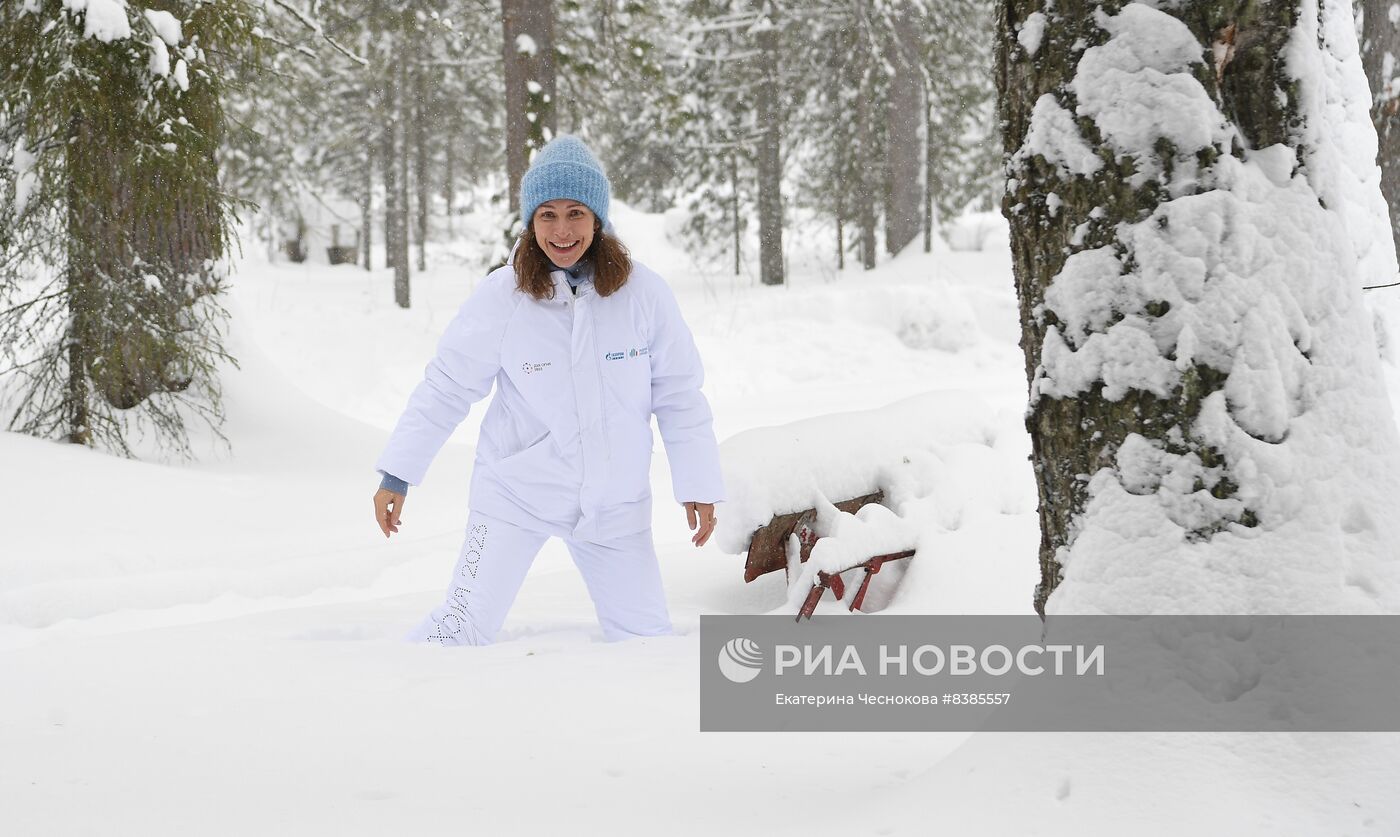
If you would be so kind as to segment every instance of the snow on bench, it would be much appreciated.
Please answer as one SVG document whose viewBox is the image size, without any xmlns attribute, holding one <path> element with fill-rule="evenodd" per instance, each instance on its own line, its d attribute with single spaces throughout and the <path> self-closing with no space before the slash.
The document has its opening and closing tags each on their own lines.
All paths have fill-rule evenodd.
<svg viewBox="0 0 1400 837">
<path fill-rule="evenodd" d="M 779 569 L 788 571 L 789 601 L 801 616 L 810 614 L 823 589 L 831 589 L 851 610 L 861 607 L 870 578 L 886 561 L 914 554 L 929 520 L 941 507 L 954 513 L 934 522 L 956 527 L 969 493 L 978 494 L 976 483 L 998 474 L 979 474 L 999 434 L 1020 415 L 994 409 L 976 392 L 938 390 L 877 409 L 820 416 L 780 426 L 758 428 L 735 435 L 720 445 L 728 498 L 719 517 L 715 541 L 726 553 L 747 554 L 745 581 Z M 859 589 L 842 584 L 838 574 L 864 565 L 866 572 Z M 993 499 L 1000 507 L 1006 505 L 993 490 Z M 970 445 L 983 455 L 967 455 Z"/>
</svg>

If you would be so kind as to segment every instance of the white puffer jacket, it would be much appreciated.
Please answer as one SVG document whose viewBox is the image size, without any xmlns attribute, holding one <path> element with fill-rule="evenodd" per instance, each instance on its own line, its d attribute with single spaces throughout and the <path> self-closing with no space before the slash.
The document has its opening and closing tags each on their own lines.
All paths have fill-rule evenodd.
<svg viewBox="0 0 1400 837">
<path fill-rule="evenodd" d="M 628 281 L 609 297 L 598 296 L 591 281 L 581 282 L 574 296 L 563 271 L 554 271 L 555 298 L 541 301 L 517 290 L 514 269 L 509 264 L 490 273 L 468 298 L 445 331 L 375 467 L 415 485 L 421 483 L 433 458 L 474 403 L 497 391 L 483 419 L 470 491 L 471 508 L 510 522 L 567 537 L 600 541 L 650 528 L 652 507 L 649 474 L 653 438 L 650 417 L 655 414 L 670 465 L 676 502 L 721 502 L 725 497 L 711 410 L 701 390 L 704 375 L 701 360 L 672 290 L 659 275 L 635 261 Z"/>
</svg>

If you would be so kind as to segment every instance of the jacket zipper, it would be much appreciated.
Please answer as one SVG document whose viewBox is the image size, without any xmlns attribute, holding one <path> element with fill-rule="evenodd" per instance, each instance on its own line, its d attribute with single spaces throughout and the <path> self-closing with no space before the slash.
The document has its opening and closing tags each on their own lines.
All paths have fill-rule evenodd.
<svg viewBox="0 0 1400 837">
<path fill-rule="evenodd" d="M 611 461 L 611 441 L 608 429 L 606 399 L 606 391 L 601 369 L 602 362 L 598 358 L 597 351 L 598 337 L 597 319 L 592 305 L 589 306 L 589 314 L 593 330 L 594 351 L 593 361 L 598 380 L 598 388 L 600 412 L 600 419 L 604 435 L 604 447 L 606 458 Z"/>
</svg>

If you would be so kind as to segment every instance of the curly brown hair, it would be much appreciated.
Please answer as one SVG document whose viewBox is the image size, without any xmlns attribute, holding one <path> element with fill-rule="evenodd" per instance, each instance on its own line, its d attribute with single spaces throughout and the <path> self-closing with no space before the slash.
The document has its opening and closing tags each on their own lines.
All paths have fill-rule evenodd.
<svg viewBox="0 0 1400 837">
<path fill-rule="evenodd" d="M 595 225 L 593 242 L 579 261 L 591 260 L 593 265 L 593 285 L 600 296 L 609 296 L 625 284 L 631 272 L 632 264 L 629 251 L 619 239 Z M 552 263 L 538 244 L 531 222 L 521 231 L 513 262 L 519 290 L 539 300 L 552 299 L 556 290 L 550 274 Z"/>
</svg>

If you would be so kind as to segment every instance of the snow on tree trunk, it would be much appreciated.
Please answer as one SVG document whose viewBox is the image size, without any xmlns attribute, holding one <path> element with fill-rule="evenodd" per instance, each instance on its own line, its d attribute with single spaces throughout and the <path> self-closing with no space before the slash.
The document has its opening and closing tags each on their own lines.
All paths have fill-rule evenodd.
<svg viewBox="0 0 1400 837">
<path fill-rule="evenodd" d="M 1400 62 L 1400 4 L 1392 0 L 1362 0 L 1358 4 L 1358 14 L 1361 18 L 1361 39 L 1362 61 L 1372 91 L 1371 116 L 1379 138 L 1379 163 L 1382 174 L 1381 187 L 1389 208 L 1392 236 L 1396 246 L 1400 248 Z"/>
<path fill-rule="evenodd" d="M 1400 525 L 1387 506 L 1400 488 L 1400 446 L 1379 373 L 1378 347 L 1359 287 L 1395 273 L 1396 263 L 1375 161 L 1376 137 L 1349 4 L 1328 0 L 1198 2 L 1171 12 L 1166 4 L 1025 0 L 1003 0 L 998 10 L 997 77 L 1008 180 L 1002 209 L 1009 220 L 1030 396 L 1028 418 L 1040 501 L 1042 581 L 1034 598 L 1039 612 L 1360 612 L 1400 610 Z"/>
<path fill-rule="evenodd" d="M 555 73 L 553 0 L 501 0 L 502 20 L 504 39 L 503 50 L 506 103 L 506 149 L 509 205 L 512 212 L 519 211 L 519 185 L 533 153 L 552 137 L 556 129 L 555 104 L 556 82 Z"/>
</svg>

